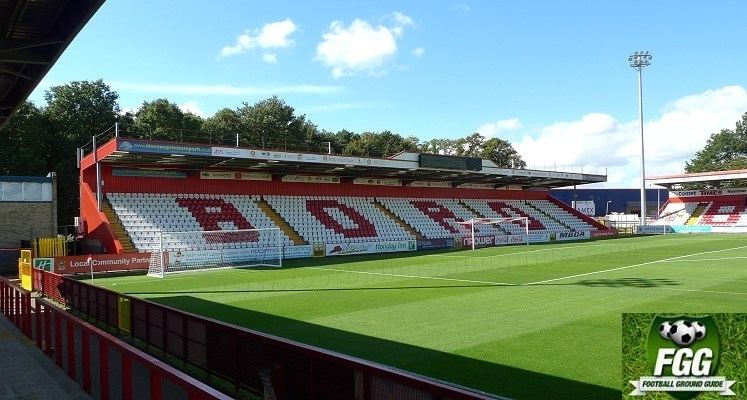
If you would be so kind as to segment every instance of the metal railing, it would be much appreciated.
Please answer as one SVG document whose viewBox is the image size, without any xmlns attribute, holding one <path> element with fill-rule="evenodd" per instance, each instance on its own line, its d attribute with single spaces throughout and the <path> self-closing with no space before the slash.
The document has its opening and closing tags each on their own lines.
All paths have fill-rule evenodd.
<svg viewBox="0 0 747 400">
<path fill-rule="evenodd" d="M 183 398 L 191 400 L 214 399 L 228 399 L 231 398 L 165 363 L 133 347 L 121 340 L 69 313 L 47 300 L 32 297 L 31 292 L 24 290 L 7 279 L 0 277 L 0 311 L 28 338 L 57 364 L 71 379 L 75 381 L 88 393 L 101 399 L 118 398 L 125 400 L 136 398 L 164 399 Z M 65 281 L 59 278 L 58 283 Z"/>
<path fill-rule="evenodd" d="M 362 400 L 395 399 L 418 399 L 483 400 L 495 397 L 375 363 L 200 316 L 149 301 L 125 295 L 67 277 L 44 271 L 36 270 L 42 276 L 34 280 L 40 284 L 39 290 L 45 295 L 67 306 L 73 312 L 112 332 L 122 335 L 130 342 L 186 371 L 233 396 L 242 397 L 247 394 L 261 396 L 272 392 L 276 399 L 350 399 Z"/>
</svg>

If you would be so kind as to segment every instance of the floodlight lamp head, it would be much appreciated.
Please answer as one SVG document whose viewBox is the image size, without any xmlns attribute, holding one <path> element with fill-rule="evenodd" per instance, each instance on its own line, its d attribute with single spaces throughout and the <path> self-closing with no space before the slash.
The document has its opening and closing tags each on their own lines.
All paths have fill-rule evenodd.
<svg viewBox="0 0 747 400">
<path fill-rule="evenodd" d="M 631 67 L 640 70 L 645 67 L 651 64 L 652 56 L 648 51 L 636 51 L 631 55 L 629 56 L 628 60 Z"/>
</svg>

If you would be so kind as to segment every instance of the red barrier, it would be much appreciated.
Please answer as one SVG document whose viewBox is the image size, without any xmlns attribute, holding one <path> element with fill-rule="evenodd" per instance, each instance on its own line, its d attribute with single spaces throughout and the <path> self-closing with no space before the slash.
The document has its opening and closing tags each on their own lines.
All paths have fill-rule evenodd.
<svg viewBox="0 0 747 400">
<path fill-rule="evenodd" d="M 180 360 L 185 368 L 203 370 L 208 383 L 217 379 L 231 387 L 234 395 L 247 391 L 260 396 L 267 390 L 273 391 L 277 399 L 347 399 L 368 400 L 381 398 L 376 391 L 386 387 L 389 399 L 412 399 L 414 393 L 426 398 L 460 400 L 493 399 L 488 395 L 457 387 L 375 363 L 229 324 L 109 290 L 48 272 L 40 271 L 44 275 L 56 275 L 41 280 L 47 282 L 58 279 L 52 290 L 51 295 L 61 295 L 64 303 L 72 310 L 109 329 L 120 331 L 117 316 L 117 303 L 119 298 L 127 298 L 131 308 L 131 326 L 129 330 L 133 343 L 140 343 L 150 354 L 159 354 L 163 359 Z M 130 375 L 132 365 L 126 360 L 122 365 L 123 374 Z M 151 379 L 159 379 L 160 370 L 151 370 Z M 130 393 L 129 383 L 124 383 L 122 393 Z M 151 387 L 151 394 L 157 394 L 160 389 Z M 51 288 L 44 285 L 43 291 Z"/>
<path fill-rule="evenodd" d="M 229 397 L 139 350 L 78 318 L 46 300 L 39 298 L 35 299 L 35 308 L 31 302 L 31 293 L 15 285 L 5 278 L 0 278 L 0 311 L 10 320 L 34 343 L 74 380 L 80 375 L 82 379 L 81 386 L 87 393 L 92 394 L 91 383 L 96 378 L 100 385 L 100 398 L 105 400 L 110 398 L 110 375 L 114 369 L 110 369 L 109 351 L 119 352 L 123 399 L 128 400 L 133 398 L 133 384 L 137 379 L 131 366 L 136 363 L 147 372 L 148 380 L 137 384 L 149 384 L 150 398 L 157 400 L 169 398 L 179 392 L 179 397 L 191 400 L 214 399 L 227 400 Z M 91 352 L 91 337 L 99 343 L 99 351 L 95 353 Z M 67 348 L 66 363 L 62 356 L 63 342 Z M 81 360 L 82 371 L 76 371 L 77 359 Z M 80 335 L 81 341 L 75 341 L 76 331 Z M 32 320 L 36 329 L 31 330 Z M 97 357 L 92 359 L 91 355 L 97 353 Z M 98 368 L 92 368 L 92 364 L 97 364 Z M 168 386 L 169 391 L 164 390 Z"/>
</svg>

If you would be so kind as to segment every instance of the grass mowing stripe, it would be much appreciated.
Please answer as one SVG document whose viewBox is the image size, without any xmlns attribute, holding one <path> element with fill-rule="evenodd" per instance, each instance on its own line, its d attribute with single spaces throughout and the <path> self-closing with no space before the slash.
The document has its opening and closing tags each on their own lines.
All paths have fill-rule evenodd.
<svg viewBox="0 0 747 400">
<path fill-rule="evenodd" d="M 721 294 L 734 295 L 738 295 L 747 296 L 747 293 L 739 292 L 718 291 L 710 290 L 690 289 L 686 289 L 668 288 L 664 287 L 666 288 L 658 288 L 661 289 L 670 290 L 674 291 L 693 292 L 704 293 Z"/>
<path fill-rule="evenodd" d="M 497 282 L 474 280 L 459 279 L 453 278 L 433 277 L 399 274 L 384 273 L 364 271 L 356 271 L 323 267 L 305 267 L 308 269 L 326 270 L 333 271 L 360 274 L 375 275 L 396 277 L 420 279 L 453 281 L 469 283 L 486 284 L 501 286 L 515 286 L 516 284 L 501 282 Z"/>
<path fill-rule="evenodd" d="M 534 285 L 552 282 L 584 276 L 621 270 L 658 263 L 665 262 L 698 255 L 709 254 L 726 251 L 736 250 L 738 249 L 747 248 L 747 245 L 743 246 L 739 246 L 731 248 L 708 251 L 673 257 L 636 264 L 620 267 L 578 274 L 557 278 L 540 281 L 526 283 L 523 285 Z"/>
<path fill-rule="evenodd" d="M 732 257 L 718 258 L 706 259 L 688 260 L 682 259 L 684 260 L 675 260 L 671 262 L 692 262 L 713 261 L 719 261 L 730 260 L 743 259 L 747 259 L 747 256 L 739 256 L 737 257 Z M 667 261 L 661 261 L 664 262 L 669 262 Z"/>
</svg>

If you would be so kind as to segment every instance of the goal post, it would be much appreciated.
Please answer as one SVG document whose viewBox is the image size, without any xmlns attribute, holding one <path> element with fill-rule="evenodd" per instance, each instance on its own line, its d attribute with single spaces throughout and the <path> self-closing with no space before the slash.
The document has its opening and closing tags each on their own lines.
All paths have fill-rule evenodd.
<svg viewBox="0 0 747 400">
<path fill-rule="evenodd" d="M 529 234 L 529 217 L 509 217 L 505 218 L 475 218 L 458 223 L 468 226 L 470 230 L 471 240 L 471 249 L 476 250 L 476 231 L 475 226 L 487 225 L 490 226 L 498 226 L 503 223 L 508 223 L 521 222 L 521 224 L 524 229 L 524 240 L 527 245 L 530 245 Z"/>
<path fill-rule="evenodd" d="M 225 268 L 238 268 L 264 266 L 282 268 L 284 235 L 279 228 L 202 231 L 183 231 L 179 232 L 165 231 L 156 231 L 156 238 L 157 250 L 152 254 L 148 272 L 150 276 L 163 277 L 167 274 Z"/>
</svg>

